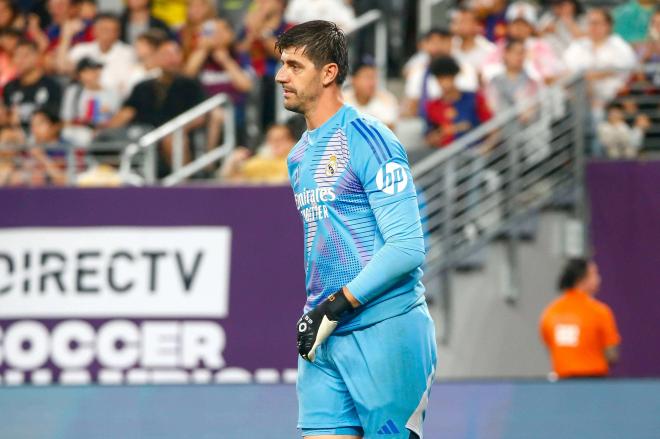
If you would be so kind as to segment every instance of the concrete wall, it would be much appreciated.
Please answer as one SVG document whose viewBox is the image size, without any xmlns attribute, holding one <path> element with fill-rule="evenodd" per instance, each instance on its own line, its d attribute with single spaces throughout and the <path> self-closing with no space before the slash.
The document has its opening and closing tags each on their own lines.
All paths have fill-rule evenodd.
<svg viewBox="0 0 660 439">
<path fill-rule="evenodd" d="M 520 248 L 521 274 L 521 296 L 515 304 L 508 303 L 504 298 L 505 248 L 502 243 L 494 243 L 485 250 L 486 265 L 483 270 L 452 274 L 452 318 L 449 343 L 445 345 L 439 343 L 438 378 L 443 379 L 515 377 L 545 377 L 550 370 L 549 360 L 538 334 L 538 319 L 544 307 L 556 297 L 555 286 L 557 276 L 563 262 L 562 252 L 563 232 L 567 216 L 561 213 L 549 212 L 541 215 L 535 241 L 523 242 Z M 436 305 L 432 309 L 439 336 L 443 328 L 444 321 Z"/>
</svg>

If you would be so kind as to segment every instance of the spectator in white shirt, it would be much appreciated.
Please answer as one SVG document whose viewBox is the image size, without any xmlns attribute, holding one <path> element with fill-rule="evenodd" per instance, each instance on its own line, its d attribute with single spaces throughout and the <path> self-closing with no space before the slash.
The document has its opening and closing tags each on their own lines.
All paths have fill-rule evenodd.
<svg viewBox="0 0 660 439">
<path fill-rule="evenodd" d="M 452 36 L 449 31 L 439 28 L 434 28 L 429 31 L 425 37 L 425 41 L 423 45 L 424 53 L 416 55 L 417 59 L 409 66 L 410 70 L 405 83 L 405 101 L 403 107 L 404 114 L 410 117 L 418 115 L 424 117 L 426 102 L 441 97 L 442 91 L 434 77 L 429 72 L 429 67 L 431 60 L 444 56 L 450 56 L 452 51 Z M 462 91 L 475 92 L 479 87 L 478 73 L 472 65 L 459 61 L 460 72 L 456 77 L 456 86 Z"/>
<path fill-rule="evenodd" d="M 104 65 L 101 77 L 101 82 L 104 88 L 111 89 L 123 96 L 127 95 L 129 91 L 128 81 L 132 67 L 135 63 L 135 54 L 132 47 L 120 41 L 120 21 L 115 15 L 104 13 L 98 15 L 95 20 L 93 29 L 94 41 L 86 43 L 80 43 L 71 48 L 67 43 L 70 39 L 63 39 L 58 50 L 59 65 L 62 73 L 71 73 L 78 62 L 84 58 L 90 58 Z"/>
<path fill-rule="evenodd" d="M 390 129 L 394 129 L 398 115 L 398 102 L 395 96 L 383 88 L 379 88 L 378 79 L 378 71 L 375 65 L 370 62 L 362 62 L 354 68 L 351 80 L 351 87 L 345 91 L 344 96 L 346 102 L 355 107 L 360 111 L 377 119 L 387 125 Z"/>
<path fill-rule="evenodd" d="M 509 39 L 522 41 L 526 47 L 525 69 L 534 79 L 542 80 L 546 83 L 551 83 L 565 72 L 565 68 L 561 59 L 548 42 L 534 36 L 535 27 L 537 22 L 537 14 L 535 6 L 527 2 L 519 1 L 509 5 L 506 15 L 507 23 L 507 35 Z M 499 41 L 494 51 L 489 54 L 482 67 L 482 73 L 487 81 L 493 76 L 493 72 L 502 64 L 505 48 L 505 41 Z"/>
<path fill-rule="evenodd" d="M 284 18 L 287 23 L 297 24 L 314 20 L 324 20 L 331 21 L 335 23 L 346 32 L 350 32 L 355 26 L 355 22 L 356 18 L 354 9 L 345 0 L 291 0 L 288 4 L 285 11 Z"/>
<path fill-rule="evenodd" d="M 589 88 L 594 114 L 596 121 L 602 119 L 605 103 L 613 99 L 626 82 L 630 71 L 636 65 L 636 56 L 632 47 L 619 36 L 612 33 L 612 18 L 607 10 L 596 8 L 589 11 L 587 15 L 587 36 L 572 42 L 564 55 L 564 60 L 568 69 L 574 72 L 584 72 L 589 83 Z"/>
<path fill-rule="evenodd" d="M 541 16 L 539 22 L 538 29 L 541 35 L 553 48 L 558 54 L 562 54 L 575 39 L 580 38 L 584 35 L 584 11 L 578 0 L 550 0 L 550 10 Z"/>
<path fill-rule="evenodd" d="M 465 8 L 461 8 L 454 13 L 451 23 L 451 30 L 455 37 L 453 43 L 452 55 L 461 63 L 465 63 L 470 65 L 479 72 L 485 59 L 495 46 L 481 35 L 482 29 L 475 11 Z"/>
</svg>

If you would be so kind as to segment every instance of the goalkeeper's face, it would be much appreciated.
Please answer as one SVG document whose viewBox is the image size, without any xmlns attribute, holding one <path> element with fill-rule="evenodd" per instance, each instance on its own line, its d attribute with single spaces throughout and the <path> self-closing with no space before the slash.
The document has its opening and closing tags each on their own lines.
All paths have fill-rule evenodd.
<svg viewBox="0 0 660 439">
<path fill-rule="evenodd" d="M 314 109 L 324 86 L 324 79 L 327 74 L 325 66 L 319 69 L 304 53 L 304 49 L 298 48 L 288 48 L 283 50 L 281 56 L 282 66 L 278 72 L 275 79 L 283 87 L 284 107 L 288 110 L 298 113 L 305 114 Z"/>
</svg>

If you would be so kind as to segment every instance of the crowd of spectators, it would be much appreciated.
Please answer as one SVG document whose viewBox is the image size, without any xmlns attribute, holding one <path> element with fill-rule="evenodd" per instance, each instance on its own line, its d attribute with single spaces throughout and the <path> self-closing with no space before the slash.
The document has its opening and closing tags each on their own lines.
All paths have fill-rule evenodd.
<svg viewBox="0 0 660 439">
<path fill-rule="evenodd" d="M 637 155 L 650 124 L 650 118 L 635 114 L 618 121 L 617 138 L 632 137 L 626 144 L 633 145 L 623 149 L 606 145 L 605 133 L 612 132 L 612 115 L 606 115 L 606 108 L 612 110 L 629 90 L 631 81 L 647 75 L 636 70 L 643 62 L 657 62 L 660 37 L 660 10 L 653 10 L 651 2 L 633 0 L 612 10 L 600 7 L 584 8 L 579 0 L 550 0 L 544 8 L 537 3 L 521 1 L 510 2 L 473 0 L 461 2 L 461 6 L 452 13 L 449 28 L 432 28 L 419 41 L 418 52 L 408 61 L 402 73 L 406 81 L 403 108 L 405 116 L 423 118 L 427 126 L 426 140 L 431 147 L 444 147 L 488 119 L 490 115 L 521 104 L 544 89 L 575 73 L 583 73 L 587 81 L 587 91 L 591 108 L 591 118 L 587 124 L 594 139 L 590 144 L 590 155 L 632 158 Z M 657 93 L 660 84 L 654 84 L 652 93 Z M 657 82 L 657 77 L 645 79 Z"/>
<path fill-rule="evenodd" d="M 274 45 L 278 36 L 296 23 L 317 18 L 333 20 L 348 32 L 356 26 L 355 0 L 259 0 L 233 1 L 207 0 L 171 1 L 125 0 L 120 15 L 105 11 L 103 0 L 52 0 L 38 1 L 0 0 L 0 185 L 66 184 L 63 168 L 66 149 L 76 148 L 79 166 L 93 185 L 93 172 L 81 163 L 94 163 L 95 156 L 84 148 L 94 142 L 125 141 L 135 132 L 143 133 L 164 123 L 218 92 L 227 94 L 234 105 L 234 121 L 220 108 L 188 124 L 184 130 L 184 162 L 222 143 L 224 123 L 234 124 L 239 148 L 217 173 L 220 179 L 244 181 L 239 172 L 251 156 L 255 159 L 282 157 L 286 125 L 275 125 L 277 108 L 275 76 L 279 57 Z M 633 0 L 611 11 L 602 8 L 584 9 L 579 0 L 551 0 L 539 3 L 501 0 L 464 0 L 451 13 L 450 26 L 433 28 L 420 38 L 417 49 L 402 69 L 403 93 L 398 97 L 378 83 L 379 73 L 370 54 L 359 53 L 345 92 L 346 101 L 395 129 L 401 118 L 421 118 L 428 125 L 423 137 L 431 148 L 444 147 L 491 117 L 574 72 L 584 72 L 588 80 L 595 138 L 615 138 L 603 132 L 627 133 L 634 138 L 625 148 L 601 144 L 602 150 L 614 157 L 636 155 L 650 121 L 634 114 L 622 119 L 617 116 L 617 99 L 638 62 L 660 62 L 660 12 L 651 8 L 647 0 Z M 165 138 L 159 145 L 159 174 L 171 171 L 173 139 Z M 99 165 L 106 177 L 114 168 Z M 643 77 L 651 83 L 659 78 Z M 267 177 L 264 181 L 286 180 Z"/>
</svg>

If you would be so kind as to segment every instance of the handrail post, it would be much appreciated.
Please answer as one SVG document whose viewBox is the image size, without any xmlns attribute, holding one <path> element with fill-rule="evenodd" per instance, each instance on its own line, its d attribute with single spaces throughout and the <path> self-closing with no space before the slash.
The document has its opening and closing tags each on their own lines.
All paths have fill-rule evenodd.
<svg viewBox="0 0 660 439">
<path fill-rule="evenodd" d="M 505 138 L 509 139 L 506 158 L 508 162 L 508 183 L 505 190 L 504 217 L 508 216 L 510 227 L 506 232 L 505 247 L 505 254 L 506 262 L 503 266 L 504 274 L 503 296 L 507 303 L 515 304 L 520 297 L 519 262 L 518 249 L 521 219 L 515 217 L 516 207 L 520 200 L 521 195 L 519 178 L 522 173 L 519 170 L 521 163 L 521 150 L 526 140 L 524 135 L 525 131 L 516 118 L 503 127 Z"/>
<path fill-rule="evenodd" d="M 66 152 L 66 161 L 67 161 L 66 165 L 67 169 L 66 168 L 67 178 L 67 185 L 72 186 L 76 185 L 76 162 L 75 164 L 76 159 L 75 148 L 73 145 L 68 145 Z"/>
<path fill-rule="evenodd" d="M 576 82 L 575 86 L 574 109 L 575 112 L 573 120 L 574 124 L 574 134 L 575 164 L 574 168 L 575 176 L 575 216 L 582 224 L 582 252 L 587 254 L 589 247 L 588 225 L 589 217 L 589 212 L 586 200 L 586 193 L 585 170 L 586 166 L 585 151 L 585 136 L 584 125 L 587 121 L 588 113 L 585 108 L 588 104 L 588 100 L 586 88 L 586 77 L 580 76 Z"/>
<path fill-rule="evenodd" d="M 225 106 L 224 113 L 224 138 L 223 145 L 236 145 L 237 138 L 236 131 L 235 114 L 235 110 L 234 105 L 230 104 Z"/>
<path fill-rule="evenodd" d="M 444 199 L 444 210 L 443 215 L 445 219 L 442 223 L 441 233 L 443 237 L 441 241 L 443 248 L 440 250 L 447 255 L 452 249 L 452 237 L 454 225 L 453 214 L 457 181 L 456 176 L 456 156 L 449 158 L 443 167 L 442 165 L 444 189 L 442 196 Z M 441 310 L 443 317 L 443 329 L 440 338 L 440 343 L 448 346 L 451 334 L 452 301 L 451 278 L 450 274 L 451 267 L 444 266 L 439 273 L 441 290 L 440 294 Z"/>
<path fill-rule="evenodd" d="M 146 147 L 144 161 L 143 165 L 145 181 L 147 184 L 152 185 L 156 182 L 157 168 L 157 144 L 151 144 Z"/>
<path fill-rule="evenodd" d="M 385 87 L 387 76 L 387 65 L 388 61 L 387 56 L 388 47 L 387 32 L 387 28 L 385 18 L 385 16 L 382 12 L 375 25 L 375 38 L 374 45 L 375 43 L 374 54 L 375 62 L 378 68 L 381 87 Z"/>
<path fill-rule="evenodd" d="M 172 152 L 171 150 L 172 158 L 172 168 L 175 172 L 181 169 L 183 165 L 184 157 L 184 128 L 180 127 L 173 133 L 172 138 Z"/>
</svg>

